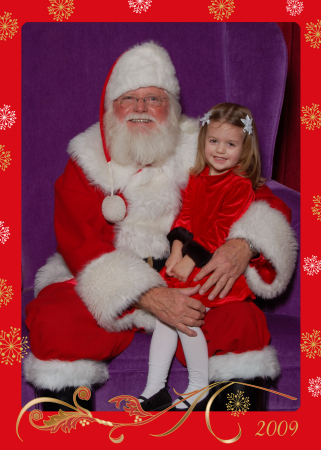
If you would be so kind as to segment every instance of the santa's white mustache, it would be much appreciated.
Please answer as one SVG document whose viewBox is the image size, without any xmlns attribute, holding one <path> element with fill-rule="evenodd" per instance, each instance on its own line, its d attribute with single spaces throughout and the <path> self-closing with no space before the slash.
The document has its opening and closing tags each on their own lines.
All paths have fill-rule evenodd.
<svg viewBox="0 0 321 450">
<path fill-rule="evenodd" d="M 157 122 L 156 121 L 155 117 L 152 116 L 146 113 L 131 113 L 125 117 L 125 121 L 138 120 L 149 120 L 153 122 Z"/>
</svg>

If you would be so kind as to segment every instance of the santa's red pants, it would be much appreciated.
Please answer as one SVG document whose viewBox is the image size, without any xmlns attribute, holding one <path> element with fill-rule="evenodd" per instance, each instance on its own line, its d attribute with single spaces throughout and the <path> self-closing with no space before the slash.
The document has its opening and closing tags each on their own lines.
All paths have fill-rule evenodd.
<svg viewBox="0 0 321 450">
<path fill-rule="evenodd" d="M 34 356 L 41 360 L 48 360 L 55 359 L 71 361 L 82 359 L 88 359 L 99 361 L 115 357 L 128 347 L 132 341 L 136 330 L 128 330 L 120 332 L 109 332 L 100 327 L 77 294 L 74 288 L 74 284 L 69 282 L 62 282 L 53 284 L 43 289 L 33 301 L 28 304 L 26 310 L 27 316 L 26 323 L 30 333 L 30 346 Z M 211 309 L 205 316 L 205 323 L 202 329 L 208 344 L 209 356 L 220 355 L 230 352 L 241 353 L 252 350 L 260 350 L 269 345 L 270 337 L 264 313 L 251 301 L 229 303 Z M 183 351 L 179 341 L 176 356 L 181 362 L 186 365 Z"/>
</svg>

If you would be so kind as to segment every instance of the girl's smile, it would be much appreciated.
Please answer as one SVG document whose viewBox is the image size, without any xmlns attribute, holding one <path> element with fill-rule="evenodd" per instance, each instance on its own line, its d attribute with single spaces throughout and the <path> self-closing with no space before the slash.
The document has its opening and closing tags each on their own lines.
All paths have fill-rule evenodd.
<svg viewBox="0 0 321 450">
<path fill-rule="evenodd" d="M 209 175 L 220 175 L 238 164 L 242 154 L 244 134 L 243 133 L 243 128 L 220 122 L 210 122 L 207 128 L 207 132 L 205 140 L 205 158 L 210 168 Z"/>
</svg>

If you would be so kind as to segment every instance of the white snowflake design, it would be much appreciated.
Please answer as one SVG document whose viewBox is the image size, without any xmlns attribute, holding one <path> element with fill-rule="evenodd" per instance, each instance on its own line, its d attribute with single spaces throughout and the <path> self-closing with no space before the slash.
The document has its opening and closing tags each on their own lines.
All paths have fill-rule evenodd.
<svg viewBox="0 0 321 450">
<path fill-rule="evenodd" d="M 5 104 L 3 108 L 0 108 L 0 130 L 5 130 L 7 126 L 8 127 L 11 128 L 11 127 L 15 122 L 16 119 L 14 111 L 10 111 L 10 106 L 6 105 Z"/>
<path fill-rule="evenodd" d="M 288 12 L 293 16 L 301 14 L 301 11 L 302 13 L 304 7 L 303 2 L 301 2 L 297 0 L 287 0 L 287 4 L 286 8 L 287 12 Z"/>
<path fill-rule="evenodd" d="M 10 234 L 9 229 L 9 227 L 5 227 L 3 226 L 4 222 L 2 221 L 0 221 L 0 243 L 4 244 L 9 238 Z"/>
<path fill-rule="evenodd" d="M 320 397 L 321 395 L 321 377 L 317 377 L 316 379 L 309 379 L 309 382 L 310 386 L 308 386 L 308 391 L 312 393 L 312 396 L 317 397 L 318 397 L 320 393 Z"/>
<path fill-rule="evenodd" d="M 304 258 L 304 262 L 305 264 L 303 266 L 304 271 L 307 271 L 308 275 L 313 275 L 318 273 L 321 269 L 321 261 L 316 259 L 318 258 L 315 256 L 310 257 L 312 258 Z"/>
<path fill-rule="evenodd" d="M 128 1 L 130 9 L 131 8 L 134 8 L 133 12 L 137 13 L 146 12 L 149 7 L 151 6 L 152 0 L 140 0 L 132 1 L 134 0 L 130 0 Z"/>
</svg>

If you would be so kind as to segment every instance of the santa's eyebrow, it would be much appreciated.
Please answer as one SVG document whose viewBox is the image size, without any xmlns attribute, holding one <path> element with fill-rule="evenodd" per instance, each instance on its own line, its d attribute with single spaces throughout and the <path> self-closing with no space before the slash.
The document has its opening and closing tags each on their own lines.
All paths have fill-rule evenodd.
<svg viewBox="0 0 321 450">
<path fill-rule="evenodd" d="M 143 97 L 140 98 L 144 98 L 150 96 L 161 97 L 162 95 L 161 93 L 150 92 L 146 93 Z M 133 92 L 129 92 L 125 94 L 122 95 L 127 96 L 132 96 L 139 97 Z"/>
</svg>

